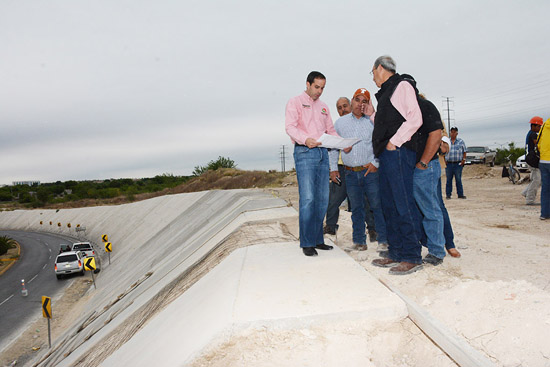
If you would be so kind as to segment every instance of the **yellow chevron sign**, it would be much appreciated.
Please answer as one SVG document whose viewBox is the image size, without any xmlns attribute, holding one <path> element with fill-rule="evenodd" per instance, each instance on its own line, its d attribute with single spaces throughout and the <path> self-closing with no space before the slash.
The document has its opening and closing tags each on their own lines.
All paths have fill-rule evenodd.
<svg viewBox="0 0 550 367">
<path fill-rule="evenodd" d="M 84 269 L 87 271 L 92 271 L 96 269 L 95 258 L 93 257 L 88 257 L 84 259 Z"/>
<path fill-rule="evenodd" d="M 42 309 L 43 317 L 46 318 L 50 319 L 52 318 L 51 299 L 51 298 L 46 296 L 42 296 Z"/>
</svg>

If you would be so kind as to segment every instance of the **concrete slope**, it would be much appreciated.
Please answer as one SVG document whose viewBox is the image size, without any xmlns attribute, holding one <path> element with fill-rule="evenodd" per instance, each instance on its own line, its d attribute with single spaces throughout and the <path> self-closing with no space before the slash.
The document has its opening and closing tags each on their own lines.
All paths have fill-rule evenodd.
<svg viewBox="0 0 550 367">
<path fill-rule="evenodd" d="M 236 250 L 185 293 L 179 297 L 124 345 L 103 362 L 101 366 L 152 366 L 160 363 L 163 367 L 188 365 L 207 345 L 225 340 L 242 328 L 275 328 L 298 329 L 327 322 L 350 321 L 358 322 L 363 321 L 380 322 L 401 320 L 407 316 L 406 306 L 401 300 L 387 289 L 343 251 L 336 247 L 332 252 L 322 252 L 317 258 L 306 258 L 300 251 L 298 242 L 256 245 Z"/>
<path fill-rule="evenodd" d="M 0 228 L 36 231 L 45 230 L 75 235 L 75 224 L 86 227 L 86 239 L 92 241 L 97 251 L 103 254 L 103 267 L 96 280 L 97 290 L 91 288 L 89 292 L 88 313 L 83 314 L 74 328 L 53 342 L 52 350 L 40 365 L 49 366 L 74 365 L 93 348 L 99 340 L 118 333 L 128 323 L 135 325 L 129 319 L 135 318 L 140 311 L 155 315 L 151 309 L 166 290 L 221 243 L 230 234 L 243 223 L 252 221 L 271 220 L 283 217 L 296 216 L 295 210 L 287 206 L 285 202 L 257 190 L 228 190 L 165 196 L 126 205 L 57 210 L 40 210 L 0 212 Z M 105 232 L 114 246 L 110 266 L 99 242 L 100 238 Z M 107 354 L 116 349 L 126 340 L 122 339 L 113 344 Z M 66 223 L 71 223 L 71 228 L 66 227 Z M 62 222 L 61 228 L 55 225 Z"/>
</svg>

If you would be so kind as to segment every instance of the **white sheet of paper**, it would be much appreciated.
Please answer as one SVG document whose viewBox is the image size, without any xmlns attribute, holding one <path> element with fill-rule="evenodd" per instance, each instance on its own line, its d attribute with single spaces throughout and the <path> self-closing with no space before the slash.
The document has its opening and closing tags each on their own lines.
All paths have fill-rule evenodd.
<svg viewBox="0 0 550 367">
<path fill-rule="evenodd" d="M 321 147 L 336 149 L 344 149 L 352 146 L 357 143 L 361 139 L 353 138 L 343 138 L 336 136 L 324 134 L 317 140 L 322 143 Z"/>
</svg>

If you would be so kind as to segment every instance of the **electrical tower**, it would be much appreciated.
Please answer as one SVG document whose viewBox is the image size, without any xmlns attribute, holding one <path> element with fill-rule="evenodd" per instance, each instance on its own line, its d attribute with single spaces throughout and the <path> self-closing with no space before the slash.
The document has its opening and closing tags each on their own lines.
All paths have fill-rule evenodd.
<svg viewBox="0 0 550 367">
<path fill-rule="evenodd" d="M 454 101 L 452 99 L 455 97 L 449 97 L 443 96 L 443 115 L 444 113 L 444 116 L 446 111 L 447 123 L 447 133 L 450 134 L 451 125 L 451 121 L 455 122 L 455 118 L 451 118 L 451 112 L 453 112 L 453 117 L 454 115 L 454 110 L 450 110 L 450 104 L 454 105 Z"/>
</svg>

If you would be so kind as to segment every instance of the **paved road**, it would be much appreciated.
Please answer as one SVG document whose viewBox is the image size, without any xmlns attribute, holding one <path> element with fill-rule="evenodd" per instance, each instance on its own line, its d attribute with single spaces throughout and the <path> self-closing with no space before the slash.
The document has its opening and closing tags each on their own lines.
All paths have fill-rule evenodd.
<svg viewBox="0 0 550 367">
<path fill-rule="evenodd" d="M 61 243 L 70 244 L 77 241 L 69 237 L 52 234 L 16 231 L 0 231 L 0 236 L 6 235 L 18 241 L 21 247 L 21 255 L 19 261 L 0 277 L 0 352 L 13 339 L 19 336 L 28 323 L 41 313 L 41 296 L 54 297 L 58 292 L 70 284 L 72 277 L 57 281 L 54 271 L 54 263 Z M 21 295 L 21 282 L 24 278 L 28 294 L 27 298 Z M 51 311 L 55 314 L 55 303 Z"/>
</svg>

